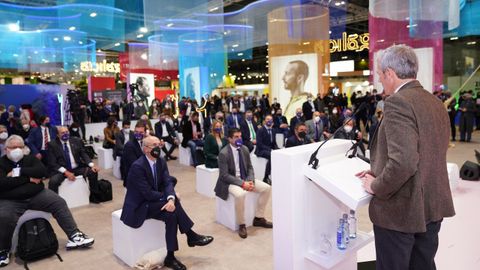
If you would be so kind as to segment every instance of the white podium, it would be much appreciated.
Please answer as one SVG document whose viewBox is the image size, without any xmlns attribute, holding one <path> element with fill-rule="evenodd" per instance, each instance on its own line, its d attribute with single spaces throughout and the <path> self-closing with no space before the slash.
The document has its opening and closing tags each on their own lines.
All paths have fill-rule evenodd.
<svg viewBox="0 0 480 270">
<path fill-rule="evenodd" d="M 369 169 L 370 165 L 358 159 L 349 159 L 344 156 L 352 145 L 350 141 L 344 140 L 331 140 L 324 145 L 318 153 L 319 167 L 315 170 L 307 166 L 310 156 L 321 143 L 318 143 L 272 151 L 272 182 L 275 183 L 272 189 L 273 230 L 274 244 L 274 269 L 281 270 L 296 270 L 323 269 L 346 270 L 357 269 L 357 251 L 364 246 L 373 241 L 373 233 L 360 232 L 357 228 L 357 239 L 351 240 L 346 250 L 338 250 L 336 244 L 336 232 L 339 220 L 343 214 L 369 203 L 371 196 L 365 192 L 361 186 L 361 181 L 354 176 L 359 171 Z M 321 248 L 330 245 L 330 249 Z"/>
</svg>

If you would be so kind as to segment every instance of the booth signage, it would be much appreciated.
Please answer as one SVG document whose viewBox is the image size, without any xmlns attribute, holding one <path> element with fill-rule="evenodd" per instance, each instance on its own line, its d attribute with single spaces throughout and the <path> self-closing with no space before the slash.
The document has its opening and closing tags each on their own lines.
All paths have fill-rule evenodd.
<svg viewBox="0 0 480 270">
<path fill-rule="evenodd" d="M 85 61 L 80 63 L 80 69 L 82 72 L 86 72 L 105 73 L 105 72 L 112 73 L 120 73 L 120 65 L 119 63 L 115 63 L 113 62 L 109 63 L 108 64 L 106 60 L 103 60 L 103 62 L 99 62 L 95 63 L 95 66 L 94 65 L 91 61 Z"/>
<path fill-rule="evenodd" d="M 347 35 L 347 33 L 343 31 L 341 39 L 334 39 L 329 41 L 330 45 L 330 53 L 340 52 L 353 51 L 359 52 L 369 48 L 369 33 L 357 34 L 353 34 Z"/>
</svg>

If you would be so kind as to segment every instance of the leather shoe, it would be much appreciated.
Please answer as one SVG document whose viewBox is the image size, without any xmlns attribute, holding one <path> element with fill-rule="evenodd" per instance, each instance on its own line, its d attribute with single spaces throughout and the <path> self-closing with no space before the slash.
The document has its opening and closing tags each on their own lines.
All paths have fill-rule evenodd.
<svg viewBox="0 0 480 270">
<path fill-rule="evenodd" d="M 245 224 L 240 224 L 242 225 L 239 225 L 238 235 L 242 238 L 244 239 L 247 238 L 247 230 Z"/>
<path fill-rule="evenodd" d="M 177 157 L 170 155 L 169 158 L 171 160 L 177 160 Z"/>
<path fill-rule="evenodd" d="M 264 218 L 259 218 L 255 217 L 253 221 L 253 226 L 267 228 L 273 228 L 273 223 L 268 221 Z"/>
<path fill-rule="evenodd" d="M 172 269 L 177 270 L 185 270 L 187 269 L 185 265 L 183 265 L 180 261 L 175 258 L 171 259 L 169 258 L 165 258 L 164 262 L 164 266 L 165 266 Z"/>
<path fill-rule="evenodd" d="M 196 240 L 191 241 L 187 240 L 187 243 L 189 247 L 199 246 L 203 246 L 207 245 L 213 241 L 215 239 L 211 236 L 207 236 L 199 235 Z"/>
</svg>

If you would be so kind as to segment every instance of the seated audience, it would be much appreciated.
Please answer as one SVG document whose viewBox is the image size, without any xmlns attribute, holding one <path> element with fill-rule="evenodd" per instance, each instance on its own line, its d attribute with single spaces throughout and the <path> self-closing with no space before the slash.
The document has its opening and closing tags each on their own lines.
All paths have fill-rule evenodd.
<svg viewBox="0 0 480 270">
<path fill-rule="evenodd" d="M 299 123 L 295 128 L 294 135 L 291 136 L 287 139 L 285 148 L 292 147 L 311 143 L 310 139 L 307 136 L 307 128 L 305 124 L 303 123 Z"/>
<path fill-rule="evenodd" d="M 286 138 L 288 137 L 289 129 L 288 123 L 286 117 L 282 115 L 282 109 L 277 109 L 276 112 L 277 113 L 273 116 L 274 124 L 273 128 L 279 133 L 284 134 L 285 139 Z"/>
<path fill-rule="evenodd" d="M 253 118 L 253 114 L 249 109 L 245 114 L 245 119 L 242 121 L 241 126 L 242 137 L 244 144 L 249 150 L 251 152 L 253 151 L 254 147 L 256 144 L 256 138 L 258 129 L 257 124 Z"/>
<path fill-rule="evenodd" d="M 242 117 L 239 111 L 238 107 L 233 107 L 230 115 L 227 116 L 227 121 L 228 128 L 235 128 L 239 129 L 240 128 L 240 124 L 242 121 Z"/>
<path fill-rule="evenodd" d="M 361 132 L 356 128 L 354 126 L 355 122 L 352 118 L 348 118 L 344 120 L 346 125 L 335 134 L 334 138 L 339 139 L 341 139 L 354 140 L 358 142 L 358 145 L 364 156 L 365 154 L 365 147 L 363 143 L 363 136 Z"/>
<path fill-rule="evenodd" d="M 78 123 L 74 122 L 68 128 L 71 137 L 83 138 L 82 137 L 80 133 L 80 125 Z"/>
<path fill-rule="evenodd" d="M 290 119 L 290 134 L 293 135 L 295 134 L 295 129 L 298 123 L 304 123 L 306 120 L 304 116 L 301 108 L 297 108 L 296 111 L 296 115 Z"/>
<path fill-rule="evenodd" d="M 98 167 L 96 167 L 87 154 L 83 142 L 80 138 L 70 137 L 67 127 L 59 126 L 58 129 L 58 137 L 50 142 L 48 145 L 49 149 L 48 154 L 49 167 L 50 175 L 49 188 L 57 194 L 59 187 L 66 178 L 69 181 L 75 181 L 77 176 L 83 176 L 87 178 L 90 186 L 90 201 L 94 203 L 98 202 L 95 197 L 95 194 L 98 190 Z"/>
<path fill-rule="evenodd" d="M 5 149 L 5 143 L 8 137 L 8 132 L 6 126 L 2 125 L 0 125 L 0 157 L 4 156 L 6 154 Z"/>
<path fill-rule="evenodd" d="M 66 246 L 67 250 L 79 248 L 85 248 L 93 245 L 94 239 L 89 237 L 79 230 L 75 221 L 65 201 L 51 190 L 45 189 L 42 181 L 47 175 L 47 170 L 40 160 L 28 153 L 29 151 L 21 137 L 17 135 L 11 135 L 6 142 L 6 155 L 0 158 L 0 263 L 0 267 L 5 266 L 9 264 L 9 252 L 11 248 L 12 238 L 17 222 L 21 215 L 27 210 L 32 210 L 43 211 L 51 213 L 67 236 L 68 240 Z"/>
<path fill-rule="evenodd" d="M 109 117 L 107 121 L 107 127 L 105 127 L 103 131 L 104 133 L 104 137 L 103 148 L 108 149 L 113 149 L 115 146 L 115 134 L 119 132 L 120 131 L 115 117 Z"/>
<path fill-rule="evenodd" d="M 220 151 L 227 143 L 226 139 L 224 137 L 222 130 L 222 122 L 215 120 L 214 119 L 211 132 L 205 137 L 204 149 L 205 161 L 205 166 L 208 168 L 218 168 L 218 155 Z"/>
<path fill-rule="evenodd" d="M 162 148 L 166 156 L 165 160 L 175 160 L 178 158 L 172 155 L 172 154 L 175 149 L 178 142 L 176 138 L 176 134 L 173 128 L 167 120 L 165 115 L 166 114 L 162 113 L 159 116 L 159 120 L 160 121 L 155 124 L 155 135 L 159 138 L 165 142 L 167 142 L 171 145 L 169 150 L 167 150 L 167 146 L 165 144 Z"/>
<path fill-rule="evenodd" d="M 324 140 L 324 134 L 323 136 L 324 131 L 324 127 L 320 117 L 320 112 L 316 111 L 315 113 L 314 111 L 313 117 L 312 119 L 305 122 L 305 124 L 307 127 L 307 134 L 310 139 L 314 142 L 318 142 Z"/>
<path fill-rule="evenodd" d="M 31 130 L 30 123 L 29 119 L 22 119 L 21 118 L 20 123 L 17 124 L 14 131 L 14 134 L 18 135 L 23 138 L 22 139 L 26 140 L 27 139 L 29 135 Z"/>
<path fill-rule="evenodd" d="M 189 121 L 186 122 L 183 128 L 183 133 L 182 131 L 183 136 L 182 147 L 189 147 L 191 152 L 192 164 L 195 168 L 198 164 L 196 154 L 196 150 L 197 146 L 203 146 L 204 143 L 202 139 L 202 134 L 200 125 L 198 121 L 199 117 L 198 112 L 193 112 L 190 117 Z"/>
<path fill-rule="evenodd" d="M 8 105 L 8 111 L 4 111 L 0 116 L 0 124 L 5 126 L 7 129 L 9 134 L 13 134 L 17 122 L 18 122 L 20 115 L 15 106 L 14 105 L 10 105 L 9 107 Z"/>
<path fill-rule="evenodd" d="M 235 210 L 236 220 L 239 225 L 239 229 L 238 233 L 241 238 L 247 238 L 247 232 L 244 212 L 245 198 L 247 192 L 254 192 L 261 193 L 257 202 L 255 217 L 253 221 L 253 226 L 268 228 L 272 228 L 273 224 L 264 218 L 265 208 L 271 194 L 271 190 L 270 186 L 260 181 L 255 181 L 254 173 L 248 149 L 242 143 L 242 135 L 239 129 L 233 128 L 229 130 L 228 138 L 229 144 L 221 150 L 218 158 L 219 168 L 219 177 L 216 184 L 215 190 L 216 196 L 224 200 L 228 199 L 229 194 L 235 197 Z"/>
<path fill-rule="evenodd" d="M 165 222 L 165 234 L 167 249 L 167 255 L 164 261 L 164 265 L 175 270 L 183 270 L 187 268 L 174 256 L 174 252 L 178 250 L 177 227 L 182 234 L 186 234 L 187 238 L 187 243 L 190 247 L 207 245 L 213 241 L 213 237 L 200 235 L 192 230 L 193 224 L 192 220 L 188 217 L 175 193 L 173 181 L 169 174 L 167 163 L 160 156 L 161 141 L 156 136 L 150 136 L 143 139 L 143 155 L 133 163 L 128 174 L 127 191 L 121 217 L 121 220 L 127 225 L 134 228 L 140 228 L 145 220 L 151 218 L 161 220 Z"/>
<path fill-rule="evenodd" d="M 265 174 L 263 177 L 263 181 L 266 183 L 271 184 L 271 180 L 270 176 L 271 172 L 271 151 L 278 148 L 275 138 L 277 134 L 273 128 L 273 119 L 271 115 L 267 115 L 265 118 L 265 125 L 258 130 L 257 137 L 257 143 L 255 153 L 258 157 L 264 158 L 268 160 L 266 167 Z"/>
<path fill-rule="evenodd" d="M 116 161 L 116 157 L 121 157 L 123 154 L 124 147 L 127 142 L 133 137 L 133 133 L 130 129 L 131 122 L 128 120 L 124 120 L 122 123 L 122 129 L 118 131 L 115 135 L 115 146 L 113 152 L 113 156 Z"/>
<path fill-rule="evenodd" d="M 45 166 L 48 166 L 47 154 L 48 150 L 48 143 L 56 138 L 57 134 L 56 128 L 50 125 L 50 117 L 43 115 L 45 116 L 40 116 L 39 120 L 40 126 L 36 128 L 32 129 L 26 141 L 28 146 L 30 149 L 32 154 L 44 163 Z"/>
<path fill-rule="evenodd" d="M 146 127 L 143 122 L 139 121 L 135 126 L 133 136 L 130 136 L 129 140 L 124 146 L 123 153 L 121 159 L 121 165 L 120 169 L 121 171 L 122 179 L 124 182 L 123 184 L 126 188 L 127 184 L 127 178 L 130 167 L 137 159 L 143 155 L 142 146 L 143 140 L 146 136 Z"/>
</svg>

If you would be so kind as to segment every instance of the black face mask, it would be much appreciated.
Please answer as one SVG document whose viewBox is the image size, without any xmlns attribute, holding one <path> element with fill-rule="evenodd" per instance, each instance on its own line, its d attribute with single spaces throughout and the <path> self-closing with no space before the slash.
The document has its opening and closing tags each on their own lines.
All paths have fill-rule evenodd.
<svg viewBox="0 0 480 270">
<path fill-rule="evenodd" d="M 306 132 L 299 132 L 298 135 L 300 138 L 304 139 L 306 136 Z"/>
<path fill-rule="evenodd" d="M 157 159 L 160 158 L 161 152 L 161 148 L 158 146 L 157 146 L 153 148 L 150 153 L 152 157 L 157 158 Z"/>
</svg>

